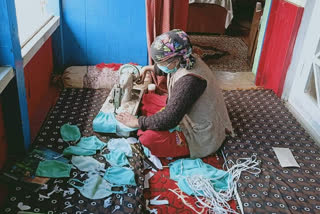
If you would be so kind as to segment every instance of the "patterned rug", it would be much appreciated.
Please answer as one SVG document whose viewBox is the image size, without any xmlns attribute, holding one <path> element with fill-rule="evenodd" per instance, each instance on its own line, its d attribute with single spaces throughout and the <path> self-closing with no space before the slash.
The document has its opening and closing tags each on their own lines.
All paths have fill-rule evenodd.
<svg viewBox="0 0 320 214">
<path fill-rule="evenodd" d="M 7 201 L 0 213 L 16 213 L 21 210 L 38 213 L 46 213 L 51 214 L 58 213 L 65 214 L 88 213 L 112 213 L 116 214 L 123 213 L 143 213 L 145 205 L 143 194 L 144 175 L 142 174 L 143 162 L 135 152 L 133 157 L 129 159 L 130 164 L 134 169 L 137 186 L 128 185 L 128 189 L 127 193 L 121 194 L 112 194 L 110 197 L 110 206 L 105 207 L 105 199 L 90 200 L 81 195 L 79 191 L 75 189 L 74 192 L 66 194 L 72 187 L 68 182 L 69 178 L 64 178 L 50 179 L 47 184 L 47 188 L 41 189 L 37 192 L 30 190 L 26 184 L 19 183 L 10 187 Z M 49 114 L 32 147 L 36 148 L 43 146 L 59 153 L 61 153 L 69 145 L 60 138 L 60 127 L 67 122 L 78 126 L 81 132 L 81 136 L 90 136 L 95 135 L 105 142 L 109 141 L 110 135 L 94 133 L 92 127 L 92 122 L 95 117 L 108 96 L 109 91 L 104 89 L 97 90 L 91 89 L 64 89 L 61 93 L 57 103 Z M 71 173 L 71 177 L 82 181 L 87 179 L 87 174 L 77 169 L 72 169 Z M 102 154 L 107 153 L 107 150 L 92 156 L 97 160 L 109 166 Z M 42 197 L 49 195 L 48 197 Z"/>
<path fill-rule="evenodd" d="M 228 137 L 224 145 L 224 150 L 227 160 L 231 160 L 235 161 L 239 158 L 246 158 L 256 154 L 258 160 L 262 160 L 260 167 L 262 171 L 260 175 L 254 176 L 248 173 L 243 173 L 238 184 L 238 190 L 245 213 L 320 213 L 320 185 L 319 181 L 320 175 L 320 149 L 304 129 L 289 111 L 278 97 L 271 90 L 245 90 L 243 91 L 224 91 L 224 95 L 226 103 L 236 136 L 232 138 Z M 300 166 L 300 168 L 282 168 L 279 163 L 272 148 L 273 147 L 282 147 L 289 148 Z"/>
<path fill-rule="evenodd" d="M 251 71 L 251 70 L 247 62 L 247 56 L 248 48 L 241 38 L 237 37 L 223 36 L 194 35 L 191 35 L 190 38 L 191 42 L 193 45 L 193 52 L 199 55 L 208 65 L 213 71 L 218 71 L 241 72 L 247 72 Z"/>
</svg>

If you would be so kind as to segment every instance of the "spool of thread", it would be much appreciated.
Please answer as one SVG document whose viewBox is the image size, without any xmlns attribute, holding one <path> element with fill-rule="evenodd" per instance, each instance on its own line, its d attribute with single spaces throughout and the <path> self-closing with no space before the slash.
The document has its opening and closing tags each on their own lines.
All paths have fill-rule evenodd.
<svg viewBox="0 0 320 214">
<path fill-rule="evenodd" d="M 148 93 L 153 94 L 155 93 L 156 85 L 154 84 L 148 84 Z"/>
</svg>

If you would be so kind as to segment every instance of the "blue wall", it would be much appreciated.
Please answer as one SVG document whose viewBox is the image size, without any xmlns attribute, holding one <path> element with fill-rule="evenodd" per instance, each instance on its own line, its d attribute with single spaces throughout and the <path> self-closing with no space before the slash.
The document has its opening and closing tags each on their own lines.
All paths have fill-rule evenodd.
<svg viewBox="0 0 320 214">
<path fill-rule="evenodd" d="M 103 62 L 108 63 L 121 63 L 134 62 L 143 65 L 147 64 L 146 25 L 145 4 L 145 0 L 62 0 L 62 26 L 64 61 L 64 66 L 77 65 L 91 65 Z"/>
</svg>

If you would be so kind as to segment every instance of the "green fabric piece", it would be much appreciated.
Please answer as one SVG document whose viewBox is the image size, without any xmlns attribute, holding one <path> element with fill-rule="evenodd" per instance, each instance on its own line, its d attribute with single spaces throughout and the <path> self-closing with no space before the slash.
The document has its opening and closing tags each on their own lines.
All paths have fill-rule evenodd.
<svg viewBox="0 0 320 214">
<path fill-rule="evenodd" d="M 195 175 L 199 175 L 204 177 L 210 179 L 215 191 L 220 191 L 227 190 L 230 182 L 232 182 L 231 175 L 227 172 L 223 170 L 216 169 L 216 168 L 210 165 L 205 163 L 200 159 L 185 159 L 180 159 L 169 164 L 170 170 L 170 179 L 177 181 L 180 189 L 184 192 L 189 195 L 194 195 L 185 178 Z M 197 196 L 201 196 L 200 194 Z"/>
<path fill-rule="evenodd" d="M 77 141 L 79 140 L 81 136 L 79 128 L 75 125 L 65 124 L 60 128 L 60 133 L 63 140 L 67 142 L 70 141 Z"/>
<path fill-rule="evenodd" d="M 36 171 L 36 176 L 42 177 L 57 178 L 66 177 L 70 177 L 70 173 L 72 166 L 71 164 L 66 164 L 66 163 L 54 160 L 45 160 L 47 161 L 42 161 L 40 162 Z"/>
</svg>

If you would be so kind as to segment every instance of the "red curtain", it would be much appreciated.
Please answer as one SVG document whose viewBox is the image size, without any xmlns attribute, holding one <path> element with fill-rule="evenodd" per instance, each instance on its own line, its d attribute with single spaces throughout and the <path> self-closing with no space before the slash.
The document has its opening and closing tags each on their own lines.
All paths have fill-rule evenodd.
<svg viewBox="0 0 320 214">
<path fill-rule="evenodd" d="M 189 0 L 146 0 L 146 13 L 147 33 L 147 37 L 148 53 L 151 45 L 155 37 L 159 35 L 172 29 L 181 29 L 186 31 L 187 25 L 188 16 Z M 152 61 L 149 53 L 149 64 L 152 64 Z"/>
</svg>

